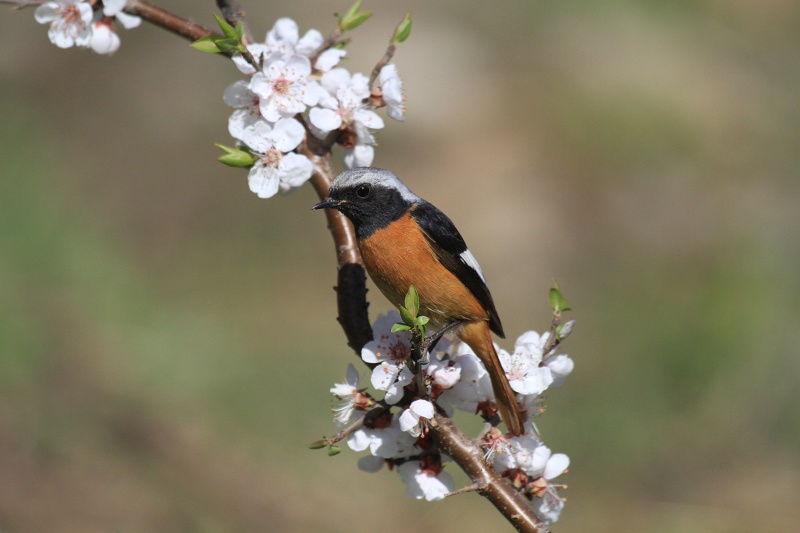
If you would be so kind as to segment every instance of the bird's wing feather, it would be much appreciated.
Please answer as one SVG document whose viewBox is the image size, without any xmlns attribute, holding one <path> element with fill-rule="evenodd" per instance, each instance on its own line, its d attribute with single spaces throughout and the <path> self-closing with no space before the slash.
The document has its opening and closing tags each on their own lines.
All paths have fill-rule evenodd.
<svg viewBox="0 0 800 533">
<path fill-rule="evenodd" d="M 483 277 L 480 267 L 474 257 L 468 249 L 464 240 L 451 220 L 441 211 L 430 203 L 423 201 L 417 204 L 411 211 L 411 215 L 417 222 L 439 261 L 465 285 L 487 311 L 491 330 L 499 336 L 504 337 L 502 326 L 491 295 Z"/>
</svg>

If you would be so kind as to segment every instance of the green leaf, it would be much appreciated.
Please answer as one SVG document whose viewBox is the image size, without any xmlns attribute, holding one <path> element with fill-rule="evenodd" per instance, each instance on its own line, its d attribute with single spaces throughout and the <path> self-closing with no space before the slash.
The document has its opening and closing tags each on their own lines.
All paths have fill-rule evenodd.
<svg viewBox="0 0 800 533">
<path fill-rule="evenodd" d="M 347 31 L 355 28 L 372 16 L 372 13 L 368 11 L 359 11 L 361 4 L 361 0 L 357 0 L 348 10 L 345 14 L 338 18 L 339 26 L 340 31 Z"/>
<path fill-rule="evenodd" d="M 240 49 L 240 42 L 238 38 L 220 38 L 215 43 L 218 48 L 221 52 L 228 52 Z"/>
<path fill-rule="evenodd" d="M 328 450 L 328 456 L 333 456 L 337 455 L 342 452 L 340 447 L 331 445 Z"/>
<path fill-rule="evenodd" d="M 344 21 L 342 29 L 345 31 L 354 29 L 360 25 L 372 16 L 372 12 L 368 11 L 364 11 L 357 14 L 348 20 Z"/>
<path fill-rule="evenodd" d="M 229 166 L 236 167 L 249 167 L 253 165 L 256 159 L 247 151 L 239 148 L 225 146 L 217 143 L 216 146 L 223 150 L 225 154 L 219 157 L 218 161 Z"/>
<path fill-rule="evenodd" d="M 422 326 L 426 325 L 429 321 L 429 317 L 425 316 L 418 316 L 416 320 L 417 324 L 421 326 Z"/>
<path fill-rule="evenodd" d="M 206 36 L 193 42 L 190 46 L 196 49 L 204 52 L 213 53 L 219 53 L 220 51 L 215 42 L 217 39 L 223 37 L 215 34 L 210 34 Z"/>
<path fill-rule="evenodd" d="M 403 306 L 399 306 L 399 311 L 403 322 L 411 328 L 415 327 L 416 323 L 415 316 L 411 314 L 409 310 Z"/>
<path fill-rule="evenodd" d="M 324 440 L 315 441 L 308 445 L 309 449 L 321 449 L 327 446 L 327 442 L 323 439 Z"/>
<path fill-rule="evenodd" d="M 236 32 L 240 39 L 244 34 L 244 25 L 243 21 L 239 21 L 235 27 Z"/>
<path fill-rule="evenodd" d="M 407 331 L 411 330 L 411 327 L 406 324 L 402 323 L 394 323 L 391 329 L 392 334 L 393 333 L 399 331 Z"/>
<path fill-rule="evenodd" d="M 215 14 L 214 16 L 224 35 L 230 39 L 234 39 L 238 41 L 240 38 L 240 33 L 229 23 L 222 17 Z"/>
<path fill-rule="evenodd" d="M 401 22 L 397 27 L 391 42 L 394 44 L 398 44 L 403 42 L 409 37 L 412 27 L 411 12 L 409 11 Z"/>
<path fill-rule="evenodd" d="M 410 285 L 404 301 L 405 307 L 411 314 L 414 318 L 417 316 L 419 309 L 419 296 L 416 288 L 414 285 Z"/>
<path fill-rule="evenodd" d="M 554 283 L 554 286 L 550 289 L 549 296 L 549 300 L 550 306 L 554 312 L 561 312 L 570 310 L 559 288 L 557 283 Z"/>
<path fill-rule="evenodd" d="M 342 20 L 353 17 L 359 11 L 362 1 L 363 0 L 358 0 L 353 4 L 352 4 L 346 13 L 342 16 Z"/>
</svg>

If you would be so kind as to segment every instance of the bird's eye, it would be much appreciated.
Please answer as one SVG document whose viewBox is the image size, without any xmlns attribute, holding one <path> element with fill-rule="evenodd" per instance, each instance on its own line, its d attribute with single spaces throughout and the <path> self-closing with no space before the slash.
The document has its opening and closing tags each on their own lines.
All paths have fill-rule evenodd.
<svg viewBox="0 0 800 533">
<path fill-rule="evenodd" d="M 358 197 L 362 198 L 366 198 L 370 193 L 371 189 L 369 185 L 361 185 L 356 189 L 356 193 Z"/>
</svg>

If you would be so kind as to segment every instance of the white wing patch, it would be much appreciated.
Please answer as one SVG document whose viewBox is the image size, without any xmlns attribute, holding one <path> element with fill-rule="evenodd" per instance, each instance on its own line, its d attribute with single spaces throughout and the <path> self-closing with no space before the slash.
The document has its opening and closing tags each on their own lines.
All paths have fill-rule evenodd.
<svg viewBox="0 0 800 533">
<path fill-rule="evenodd" d="M 477 261 L 471 252 L 467 249 L 459 255 L 461 260 L 478 273 L 478 274 L 485 284 L 486 282 L 481 269 Z"/>
</svg>

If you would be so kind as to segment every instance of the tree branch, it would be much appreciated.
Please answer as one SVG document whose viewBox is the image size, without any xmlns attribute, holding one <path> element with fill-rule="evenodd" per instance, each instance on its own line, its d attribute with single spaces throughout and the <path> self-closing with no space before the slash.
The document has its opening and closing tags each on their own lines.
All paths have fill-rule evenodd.
<svg viewBox="0 0 800 533">
<path fill-rule="evenodd" d="M 124 11 L 130 14 L 139 16 L 143 19 L 155 25 L 179 35 L 191 41 L 195 41 L 212 33 L 209 29 L 141 0 L 129 0 Z"/>
</svg>

